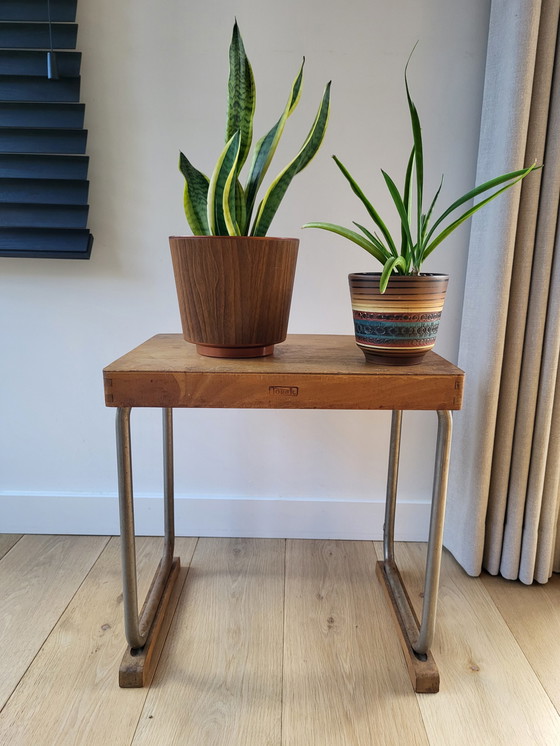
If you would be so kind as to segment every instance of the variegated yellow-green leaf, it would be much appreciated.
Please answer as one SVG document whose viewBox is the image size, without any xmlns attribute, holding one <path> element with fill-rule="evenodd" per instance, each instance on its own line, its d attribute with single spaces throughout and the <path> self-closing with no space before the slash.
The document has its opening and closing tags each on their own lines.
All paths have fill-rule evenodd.
<svg viewBox="0 0 560 746">
<path fill-rule="evenodd" d="M 272 220 L 285 193 L 294 176 L 306 167 L 316 154 L 324 137 L 328 121 L 331 83 L 329 82 L 326 87 L 315 120 L 307 137 L 302 147 L 297 155 L 273 181 L 260 204 L 251 234 L 255 236 L 265 236 Z"/>
<path fill-rule="evenodd" d="M 224 213 L 224 191 L 229 178 L 229 185 L 235 177 L 240 145 L 240 135 L 237 131 L 228 142 L 219 157 L 215 168 L 210 180 L 208 192 L 208 223 L 212 235 L 229 235 L 227 220 L 232 225 L 236 218 L 231 215 L 231 210 L 228 202 L 227 217 Z"/>
<path fill-rule="evenodd" d="M 185 179 L 184 200 L 184 208 L 186 217 L 190 227 L 194 235 L 210 235 L 207 214 L 207 198 L 209 182 L 208 177 L 194 167 L 182 152 L 180 154 L 179 167 Z"/>
<path fill-rule="evenodd" d="M 247 222 L 250 222 L 257 192 L 264 178 L 276 149 L 288 118 L 297 106 L 300 98 L 304 63 L 304 58 L 299 72 L 293 83 L 289 99 L 280 118 L 267 134 L 258 141 L 255 147 L 246 188 L 246 198 Z"/>
<path fill-rule="evenodd" d="M 228 106 L 226 132 L 226 141 L 229 142 L 231 138 L 236 132 L 240 132 L 240 145 L 238 163 L 238 170 L 240 170 L 245 162 L 251 146 L 253 129 L 253 121 L 256 97 L 254 79 L 252 69 L 246 54 L 237 22 L 235 21 L 229 52 L 229 59 L 230 67 L 228 85 Z"/>
</svg>

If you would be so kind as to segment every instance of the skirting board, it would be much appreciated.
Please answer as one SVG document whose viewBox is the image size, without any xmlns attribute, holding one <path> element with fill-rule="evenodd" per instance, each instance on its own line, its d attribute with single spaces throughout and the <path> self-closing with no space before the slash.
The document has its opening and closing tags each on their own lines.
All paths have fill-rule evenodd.
<svg viewBox="0 0 560 746">
<path fill-rule="evenodd" d="M 196 498 L 178 495 L 175 500 L 176 535 L 181 536 L 250 537 L 267 538 L 301 538 L 367 540 L 381 540 L 384 520 L 384 501 L 266 499 L 219 497 Z M 117 496 L 95 495 L 54 495 L 50 493 L 0 494 L 0 533 L 115 535 L 119 533 Z M 402 500 L 397 505 L 396 539 L 403 541 L 427 541 L 431 505 L 426 502 L 409 502 Z M 161 535 L 163 531 L 163 501 L 159 497 L 138 495 L 135 499 L 135 525 L 137 535 Z"/>
</svg>

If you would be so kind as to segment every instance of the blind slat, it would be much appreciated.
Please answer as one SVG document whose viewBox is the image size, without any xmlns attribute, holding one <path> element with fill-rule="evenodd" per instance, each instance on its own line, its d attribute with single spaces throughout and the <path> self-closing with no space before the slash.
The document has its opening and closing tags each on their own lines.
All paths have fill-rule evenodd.
<svg viewBox="0 0 560 746">
<path fill-rule="evenodd" d="M 46 52 L 42 50 L 30 50 L 0 49 L 0 75 L 21 76 L 33 76 L 46 77 Z M 81 57 L 81 52 L 57 51 L 56 56 L 59 76 L 65 78 L 78 78 L 80 73 Z"/>
<path fill-rule="evenodd" d="M 0 102 L 0 122 L 7 127 L 47 128 L 51 127 L 77 129 L 83 128 L 85 108 L 84 104 L 77 103 L 29 102 Z"/>
<path fill-rule="evenodd" d="M 69 155 L 4 154 L 0 153 L 0 178 L 53 179 L 64 179 L 87 180 L 87 175 L 89 158 L 87 156 Z"/>
<path fill-rule="evenodd" d="M 89 182 L 84 180 L 35 179 L 14 179 L 8 178 L 0 180 L 0 202 L 16 203 L 63 204 L 70 204 L 83 205 L 87 204 Z"/>
<path fill-rule="evenodd" d="M 17 21 L 24 18 L 30 21 L 48 21 L 47 3 L 46 0 L 3 0 L 0 4 L 0 20 L 5 21 Z M 75 22 L 77 0 L 50 0 L 50 6 L 51 20 L 61 22 Z"/>
<path fill-rule="evenodd" d="M 81 130 L 33 129 L 0 127 L 0 151 L 7 153 L 38 153 L 81 154 L 85 153 L 87 138 L 87 130 Z"/>
<path fill-rule="evenodd" d="M 5 203 L 0 205 L 0 227 L 16 228 L 21 227 L 82 228 L 87 228 L 88 205 L 61 205 L 43 204 Z"/>
<path fill-rule="evenodd" d="M 89 259 L 93 238 L 88 229 L 72 229 L 0 228 L 0 256 L 22 257 L 69 258 L 80 258 Z"/>
<path fill-rule="evenodd" d="M 50 47 L 49 25 L 45 23 L 38 23 L 0 22 L 0 47 L 5 48 L 46 49 Z M 75 49 L 77 38 L 77 24 L 52 24 L 53 48 L 58 49 Z"/>
<path fill-rule="evenodd" d="M 80 78 L 61 78 L 57 80 L 48 80 L 46 73 L 43 77 L 0 76 L 0 99 L 4 101 L 39 102 L 78 102 L 80 94 Z"/>
</svg>

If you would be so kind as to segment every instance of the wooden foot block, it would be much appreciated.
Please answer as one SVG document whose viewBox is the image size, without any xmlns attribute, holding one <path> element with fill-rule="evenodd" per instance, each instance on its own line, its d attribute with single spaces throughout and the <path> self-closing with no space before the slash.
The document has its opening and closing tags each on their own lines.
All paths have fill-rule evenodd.
<svg viewBox="0 0 560 746">
<path fill-rule="evenodd" d="M 415 692 L 420 693 L 437 693 L 439 689 L 440 678 L 436 664 L 430 651 L 428 651 L 425 661 L 418 658 L 413 649 L 392 594 L 392 590 L 386 577 L 383 562 L 376 562 L 376 573 L 384 589 L 397 622 L 399 638 L 404 655 L 409 675 Z M 411 608 L 410 601 L 407 594 L 407 599 Z"/>
<path fill-rule="evenodd" d="M 124 688 L 135 688 L 148 686 L 151 682 L 161 654 L 186 577 L 186 570 L 180 573 L 180 557 L 174 557 L 169 574 L 149 635 L 143 648 L 133 650 L 128 648 L 123 657 L 119 671 L 119 687 Z"/>
</svg>

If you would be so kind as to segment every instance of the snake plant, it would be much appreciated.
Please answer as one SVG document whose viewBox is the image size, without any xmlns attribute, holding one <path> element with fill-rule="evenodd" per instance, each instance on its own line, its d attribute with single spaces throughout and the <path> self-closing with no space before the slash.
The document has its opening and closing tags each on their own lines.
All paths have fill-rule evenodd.
<svg viewBox="0 0 560 746">
<path fill-rule="evenodd" d="M 329 114 L 330 82 L 326 87 L 315 119 L 307 137 L 298 153 L 271 183 L 259 204 L 253 219 L 257 193 L 267 172 L 288 118 L 292 114 L 300 99 L 305 58 L 294 81 L 285 107 L 278 121 L 255 145 L 246 182 L 242 186 L 239 176 L 251 149 L 256 92 L 252 68 L 246 55 L 241 35 L 236 20 L 229 50 L 228 106 L 225 144 L 210 178 L 194 167 L 184 154 L 180 153 L 179 167 L 185 179 L 184 202 L 185 215 L 194 235 L 238 235 L 265 236 L 283 197 L 294 176 L 307 166 L 317 152 L 325 134 Z"/>
<path fill-rule="evenodd" d="M 527 168 L 511 172 L 494 178 L 479 185 L 453 202 L 430 226 L 433 211 L 443 184 L 443 178 L 425 213 L 423 209 L 424 154 L 419 116 L 415 105 L 411 98 L 407 76 L 409 59 L 405 68 L 405 87 L 412 130 L 413 144 L 406 170 L 402 195 L 392 178 L 382 170 L 384 180 L 400 219 L 400 236 L 398 240 L 392 235 L 386 224 L 342 162 L 333 154 L 334 161 L 364 206 L 379 232 L 374 227 L 373 232 L 362 225 L 353 221 L 361 233 L 333 223 L 313 222 L 303 226 L 323 229 L 338 234 L 362 247 L 383 265 L 380 281 L 380 292 L 385 292 L 391 275 L 395 273 L 402 275 L 418 275 L 424 261 L 452 232 L 484 206 L 525 177 L 538 166 L 534 164 Z M 482 194 L 496 187 L 502 187 L 472 206 L 442 229 L 442 223 L 461 206 Z"/>
</svg>

